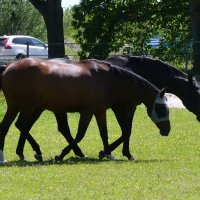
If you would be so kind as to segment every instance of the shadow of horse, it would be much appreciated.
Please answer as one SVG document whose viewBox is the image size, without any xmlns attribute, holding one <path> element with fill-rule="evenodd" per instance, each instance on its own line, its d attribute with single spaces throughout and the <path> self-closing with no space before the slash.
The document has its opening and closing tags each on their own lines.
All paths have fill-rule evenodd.
<svg viewBox="0 0 200 200">
<path fill-rule="evenodd" d="M 104 164 L 108 163 L 110 164 L 111 162 L 116 165 L 116 164 L 120 164 L 129 162 L 131 162 L 127 160 L 121 159 L 116 159 L 115 161 L 111 161 L 107 159 L 101 160 L 97 159 L 99 158 L 87 157 L 82 158 L 78 157 L 69 157 L 69 158 L 60 162 L 56 162 L 54 158 L 50 158 L 41 162 L 39 161 L 35 161 L 19 160 L 15 160 L 7 162 L 3 164 L 0 164 L 0 167 L 32 167 L 36 166 L 61 165 L 76 165 L 87 164 L 96 165 L 104 163 Z M 142 159 L 138 159 L 138 160 L 131 161 L 134 164 L 140 164 L 159 163 L 168 162 L 172 160 L 162 159 L 145 159 L 147 160 Z"/>
</svg>

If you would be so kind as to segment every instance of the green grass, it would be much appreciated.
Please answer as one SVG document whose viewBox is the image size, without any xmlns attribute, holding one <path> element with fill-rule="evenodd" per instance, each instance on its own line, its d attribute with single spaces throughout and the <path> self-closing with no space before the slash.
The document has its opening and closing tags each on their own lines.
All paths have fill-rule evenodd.
<svg viewBox="0 0 200 200">
<path fill-rule="evenodd" d="M 5 150 L 6 159 L 10 162 L 0 166 L 0 199 L 37 199 L 41 200 L 46 199 L 85 199 L 131 199 L 165 199 L 184 199 L 200 199 L 200 137 L 199 124 L 193 115 L 184 109 L 170 109 L 170 113 L 172 129 L 168 137 L 162 137 L 155 126 L 147 116 L 145 107 L 141 105 L 138 108 L 134 120 L 134 127 L 132 133 L 130 145 L 131 151 L 136 158 L 136 162 L 131 162 L 121 155 L 121 146 L 113 152 L 117 159 L 116 161 L 98 160 L 98 151 L 102 149 L 102 145 L 95 119 L 93 119 L 88 129 L 86 136 L 80 145 L 83 151 L 87 156 L 85 159 L 75 158 L 73 152 L 66 156 L 64 161 L 58 164 L 53 161 L 52 157 L 60 153 L 61 149 L 67 144 L 64 139 L 58 132 L 54 117 L 49 111 L 44 112 L 31 131 L 32 134 L 38 142 L 44 155 L 44 163 L 36 162 L 33 157 L 34 153 L 29 144 L 25 145 L 25 155 L 28 161 L 21 163 L 15 153 L 19 132 L 12 124 L 6 139 Z M 108 117 L 109 140 L 112 141 L 120 136 L 120 130 L 112 111 L 108 110 Z M 69 121 L 70 127 L 74 137 L 76 132 L 79 118 L 79 114 L 69 114 Z M 2 120 L 6 107 L 2 97 L 0 100 L 0 120 Z"/>
</svg>

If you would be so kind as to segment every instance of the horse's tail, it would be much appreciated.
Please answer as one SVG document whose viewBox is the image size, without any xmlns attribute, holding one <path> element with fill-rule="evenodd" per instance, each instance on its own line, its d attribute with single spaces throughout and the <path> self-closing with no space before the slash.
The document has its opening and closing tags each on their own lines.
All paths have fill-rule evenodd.
<svg viewBox="0 0 200 200">
<path fill-rule="evenodd" d="M 1 81 L 2 77 L 2 73 L 5 71 L 6 67 L 0 67 L 0 90 L 2 90 L 2 86 Z"/>
</svg>

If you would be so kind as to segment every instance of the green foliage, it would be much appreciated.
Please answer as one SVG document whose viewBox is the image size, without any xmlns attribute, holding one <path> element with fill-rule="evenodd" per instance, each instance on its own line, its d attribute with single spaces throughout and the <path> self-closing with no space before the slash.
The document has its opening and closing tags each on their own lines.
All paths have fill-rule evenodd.
<svg viewBox="0 0 200 200">
<path fill-rule="evenodd" d="M 112 52 L 118 52 L 122 48 L 128 44 L 129 52 L 136 54 L 150 54 L 156 57 L 164 59 L 167 61 L 171 61 L 175 59 L 182 61 L 184 60 L 186 55 L 191 58 L 191 52 L 188 51 L 187 46 L 191 41 L 190 25 L 188 12 L 189 10 L 189 2 L 184 0 L 174 1 L 140 0 L 128 1 L 110 0 L 112 1 L 104 0 L 92 1 L 84 0 L 78 5 L 72 8 L 74 12 L 73 16 L 74 20 L 73 25 L 78 31 L 76 35 L 76 40 L 81 46 L 82 50 L 79 55 L 82 57 L 90 57 L 105 58 Z M 159 35 L 161 38 L 160 48 L 156 49 L 152 49 L 147 45 L 147 41 L 155 35 Z M 167 42 L 167 49 L 165 46 Z"/>
<path fill-rule="evenodd" d="M 14 125 L 10 129 L 6 139 L 5 154 L 9 162 L 5 165 L 0 166 L 1 175 L 0 178 L 0 199 L 38 199 L 42 200 L 49 199 L 150 199 L 199 199 L 200 193 L 200 159 L 199 155 L 200 139 L 199 124 L 193 115 L 184 109 L 170 109 L 170 114 L 172 129 L 168 137 L 164 137 L 160 136 L 159 131 L 148 117 L 144 106 L 138 106 L 134 119 L 134 127 L 130 142 L 130 149 L 137 159 L 136 162 L 127 161 L 121 154 L 121 146 L 113 152 L 115 156 L 118 160 L 113 162 L 106 160 L 100 161 L 97 157 L 99 151 L 102 147 L 102 143 L 99 134 L 95 119 L 90 124 L 85 137 L 80 144 L 81 149 L 88 157 L 84 159 L 80 159 L 76 157 L 71 152 L 62 163 L 54 163 L 52 157 L 60 152 L 62 148 L 66 145 L 66 142 L 57 129 L 56 121 L 51 112 L 44 112 L 31 131 L 32 134 L 40 145 L 44 155 L 44 163 L 39 163 L 34 160 L 33 155 L 34 153 L 29 144 L 25 145 L 25 155 L 28 161 L 26 162 L 20 162 L 15 154 L 15 150 L 19 136 L 19 132 Z M 120 129 L 112 112 L 108 110 L 108 122 L 109 138 L 111 142 L 120 136 Z M 77 126 L 79 118 L 79 114 L 69 114 L 69 124 L 74 137 L 77 130 Z M 6 105 L 3 98 L 0 98 L 0 118 L 4 117 Z"/>
<path fill-rule="evenodd" d="M 42 17 L 38 11 L 34 8 L 28 0 L 1 0 L 0 9 L 0 35 L 13 35 L 18 34 L 29 35 L 34 36 L 42 40 L 46 41 L 46 30 L 44 22 Z"/>
<path fill-rule="evenodd" d="M 71 42 L 75 42 L 73 38 L 75 34 L 76 30 L 73 28 L 72 23 L 73 18 L 72 17 L 72 12 L 71 8 L 66 9 L 64 10 L 63 23 L 64 35 L 65 41 Z"/>
<path fill-rule="evenodd" d="M 79 60 L 78 53 L 77 54 L 79 47 L 78 49 L 78 45 L 76 45 L 75 40 L 73 38 L 76 33 L 76 31 L 72 25 L 72 19 L 73 21 L 72 14 L 72 9 L 70 8 L 64 10 L 63 23 L 64 34 L 65 42 L 65 54 L 70 58 L 75 60 Z"/>
</svg>

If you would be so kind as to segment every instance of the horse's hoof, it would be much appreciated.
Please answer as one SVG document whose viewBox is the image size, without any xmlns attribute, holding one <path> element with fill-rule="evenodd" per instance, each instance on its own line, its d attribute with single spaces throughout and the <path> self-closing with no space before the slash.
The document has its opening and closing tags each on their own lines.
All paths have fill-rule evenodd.
<svg viewBox="0 0 200 200">
<path fill-rule="evenodd" d="M 112 161 L 116 160 L 115 159 L 115 157 L 111 154 L 107 155 L 106 154 L 106 158 L 107 158 Z"/>
<path fill-rule="evenodd" d="M 128 160 L 133 161 L 135 161 L 135 159 L 132 155 Z"/>
<path fill-rule="evenodd" d="M 2 150 L 0 150 L 0 164 L 3 164 L 7 162 L 7 159 L 6 161 Z"/>
<path fill-rule="evenodd" d="M 102 149 L 99 153 L 99 159 L 102 160 L 106 155 L 104 151 Z"/>
<path fill-rule="evenodd" d="M 1 155 L 0 160 L 0 164 L 8 163 L 7 162 L 7 160 L 3 157 L 5 156 L 2 157 Z"/>
<path fill-rule="evenodd" d="M 104 152 L 106 151 L 101 150 L 99 153 L 99 159 L 101 159 L 101 160 L 105 157 L 110 160 L 112 161 L 116 159 L 115 158 L 112 154 L 108 154 L 108 155 Z"/>
<path fill-rule="evenodd" d="M 25 159 L 26 158 L 22 155 L 17 155 L 19 156 L 19 160 L 24 161 Z"/>
<path fill-rule="evenodd" d="M 127 159 L 131 161 L 135 161 L 135 158 L 129 153 L 123 153 L 123 156 L 127 157 Z"/>
<path fill-rule="evenodd" d="M 3 157 L 1 157 L 0 160 L 0 164 L 8 163 L 7 162 L 7 160 Z"/>
<path fill-rule="evenodd" d="M 55 162 L 61 162 L 63 160 L 59 157 L 61 156 L 55 156 Z"/>
<path fill-rule="evenodd" d="M 82 153 L 74 154 L 78 157 L 83 158 L 86 156 Z"/>
<path fill-rule="evenodd" d="M 35 154 L 34 156 L 36 160 L 40 161 L 38 162 L 43 162 L 43 158 L 42 155 Z"/>
<path fill-rule="evenodd" d="M 0 164 L 4 164 L 7 163 L 7 160 L 3 159 L 3 161 L 1 158 L 0 163 Z"/>
</svg>

